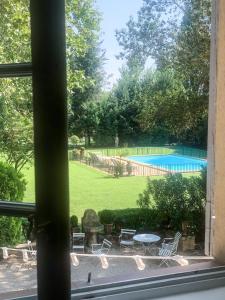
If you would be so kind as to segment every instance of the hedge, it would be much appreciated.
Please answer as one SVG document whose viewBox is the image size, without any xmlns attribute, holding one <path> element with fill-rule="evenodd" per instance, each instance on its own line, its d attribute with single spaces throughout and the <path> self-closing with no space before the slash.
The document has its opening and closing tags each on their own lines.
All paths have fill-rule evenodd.
<svg viewBox="0 0 225 300">
<path fill-rule="evenodd" d="M 99 211 L 98 216 L 99 214 L 100 222 L 103 224 L 110 224 L 119 225 L 120 227 L 129 228 L 135 229 L 140 231 L 143 230 L 150 230 L 155 231 L 159 229 L 163 222 L 163 221 L 160 216 L 160 215 L 156 210 L 152 209 L 132 208 L 127 208 L 129 209 L 113 210 L 105 210 Z"/>
<path fill-rule="evenodd" d="M 26 183 L 21 174 L 15 171 L 15 169 L 7 164 L 0 161 L 0 199 L 8 201 L 15 201 L 19 202 L 22 201 L 26 185 Z M 1 227 L 0 236 L 0 246 L 12 246 L 21 241 L 23 237 L 22 230 L 21 222 L 21 218 L 8 217 L 4 216 L 0 216 L 0 229 Z"/>
<path fill-rule="evenodd" d="M 140 232 L 152 231 L 153 232 L 170 230 L 174 232 L 183 230 L 180 223 L 179 227 L 175 226 L 170 226 L 174 223 L 172 217 L 166 218 L 164 213 L 156 208 L 130 208 L 126 209 L 108 210 L 103 210 L 98 212 L 100 223 L 105 224 L 114 224 L 116 232 L 122 228 L 126 228 L 135 229 Z M 196 225 L 195 236 L 198 241 L 204 241 L 204 214 L 200 214 L 197 210 L 196 212 L 192 212 L 196 218 L 195 227 Z"/>
</svg>

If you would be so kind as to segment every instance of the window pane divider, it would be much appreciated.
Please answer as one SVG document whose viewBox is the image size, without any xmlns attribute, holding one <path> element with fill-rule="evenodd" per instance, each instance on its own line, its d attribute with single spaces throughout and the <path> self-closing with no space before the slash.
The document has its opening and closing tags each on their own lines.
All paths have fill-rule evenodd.
<svg viewBox="0 0 225 300">
<path fill-rule="evenodd" d="M 15 77 L 25 77 L 32 76 L 32 64 L 29 62 L 23 62 L 25 63 L 20 63 L 4 64 L 0 64 L 0 78 Z"/>
<path fill-rule="evenodd" d="M 27 217 L 35 214 L 36 210 L 36 207 L 34 203 L 28 203 L 16 202 L 6 201 L 0 200 L 0 215 L 3 216 L 25 217 Z"/>
</svg>

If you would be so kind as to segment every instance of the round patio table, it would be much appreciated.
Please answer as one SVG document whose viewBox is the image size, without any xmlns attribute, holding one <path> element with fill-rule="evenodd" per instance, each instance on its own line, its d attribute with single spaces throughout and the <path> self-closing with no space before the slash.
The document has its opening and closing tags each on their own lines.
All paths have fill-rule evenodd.
<svg viewBox="0 0 225 300">
<path fill-rule="evenodd" d="M 134 235 L 133 240 L 138 241 L 136 242 L 147 243 L 154 243 L 158 242 L 161 238 L 159 236 L 152 234 L 136 234 L 138 235 Z"/>
<path fill-rule="evenodd" d="M 154 234 L 138 234 L 133 237 L 133 240 L 137 242 L 142 243 L 143 249 L 144 247 L 144 252 L 149 251 L 151 254 L 151 246 L 152 246 L 157 242 L 161 239 L 160 237 Z M 152 243 L 153 245 L 151 245 Z"/>
</svg>

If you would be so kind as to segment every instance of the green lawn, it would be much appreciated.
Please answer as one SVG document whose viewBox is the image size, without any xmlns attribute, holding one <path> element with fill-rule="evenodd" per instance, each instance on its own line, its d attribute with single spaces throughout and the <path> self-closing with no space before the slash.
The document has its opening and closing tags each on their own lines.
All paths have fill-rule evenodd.
<svg viewBox="0 0 225 300">
<path fill-rule="evenodd" d="M 97 211 L 104 209 L 115 209 L 136 207 L 136 202 L 139 193 L 140 193 L 145 189 L 147 181 L 147 177 L 125 177 L 117 179 L 90 167 L 76 162 L 69 162 L 70 170 L 70 214 L 76 214 L 79 218 L 83 216 L 84 210 L 91 207 Z M 29 202 L 34 200 L 34 170 L 32 166 L 31 168 L 22 170 L 27 181 L 27 188 L 24 200 Z"/>
</svg>

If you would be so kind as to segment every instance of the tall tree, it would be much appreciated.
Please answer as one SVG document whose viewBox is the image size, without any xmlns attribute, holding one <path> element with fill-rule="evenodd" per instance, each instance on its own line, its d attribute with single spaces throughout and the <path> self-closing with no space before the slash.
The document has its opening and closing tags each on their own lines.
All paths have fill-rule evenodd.
<svg viewBox="0 0 225 300">
<path fill-rule="evenodd" d="M 22 168 L 24 164 L 30 160 L 32 156 L 33 147 L 32 138 L 33 140 L 32 127 L 32 105 L 31 101 L 32 97 L 31 80 L 26 78 L 19 78 L 15 79 L 0 79 L 0 103 L 1 107 L 0 120 L 0 150 L 5 156 L 6 160 L 18 170 Z M 0 37 L 1 41 L 0 50 L 0 63 L 6 63 L 23 62 L 31 60 L 30 36 L 29 1 L 27 0 L 19 0 L 15 1 L 7 0 L 3 0 L 0 4 L 1 15 L 0 24 Z"/>
<path fill-rule="evenodd" d="M 144 65 L 148 57 L 152 57 L 155 61 L 158 69 L 172 68 L 177 74 L 177 78 L 181 78 L 186 91 L 186 115 L 184 121 L 191 117 L 191 125 L 186 123 L 186 131 L 182 133 L 184 137 L 183 141 L 206 146 L 207 128 L 207 115 L 209 80 L 209 59 L 210 37 L 210 26 L 211 4 L 211 0 L 178 0 L 174 1 L 168 0 L 161 0 L 157 1 L 151 0 L 144 0 L 143 6 L 138 13 L 138 17 L 137 21 L 131 18 L 127 24 L 127 28 L 117 32 L 117 38 L 119 43 L 123 48 L 120 57 L 127 59 L 129 65 L 135 62 Z"/>
<path fill-rule="evenodd" d="M 90 145 L 91 136 L 93 132 L 90 128 L 90 122 L 93 128 L 97 126 L 97 123 L 94 126 L 93 121 L 97 121 L 97 117 L 87 121 L 88 114 L 91 118 L 90 111 L 95 112 L 96 105 L 89 103 L 96 101 L 100 92 L 103 81 L 103 74 L 104 52 L 101 48 L 100 33 L 100 15 L 94 8 L 95 1 L 91 0 L 83 0 L 83 4 L 86 8 L 85 13 L 90 16 L 89 21 L 83 24 L 83 31 L 87 30 L 89 34 L 85 37 L 86 49 L 82 55 L 71 55 L 71 69 L 75 72 L 82 73 L 85 79 L 82 85 L 73 84 L 71 87 L 70 110 L 69 123 L 69 130 L 71 135 L 75 134 L 80 137 L 86 137 L 86 146 Z M 93 13 L 88 14 L 87 8 Z M 86 120 L 86 123 L 83 121 Z"/>
<path fill-rule="evenodd" d="M 1 108 L 0 117 L 0 151 L 9 163 L 19 170 L 28 162 L 32 160 L 33 152 L 32 87 L 31 79 L 25 78 L 20 78 L 16 79 L 0 79 L 0 104 Z M 83 64 L 78 65 L 77 61 L 82 60 L 86 57 L 88 51 L 93 51 L 88 40 L 92 40 L 93 32 L 97 32 L 99 15 L 93 7 L 95 0 L 66 0 L 66 19 L 67 41 L 67 59 L 68 81 L 68 95 L 71 96 L 72 89 L 77 88 L 81 90 L 87 87 L 91 87 L 95 85 L 93 78 L 86 71 Z M 0 22 L 0 37 L 1 41 L 0 48 L 0 63 L 24 62 L 31 61 L 30 30 L 30 21 L 29 0 L 2 0 L 0 4 L 1 15 Z M 86 65 L 90 64 L 87 60 Z"/>
</svg>

